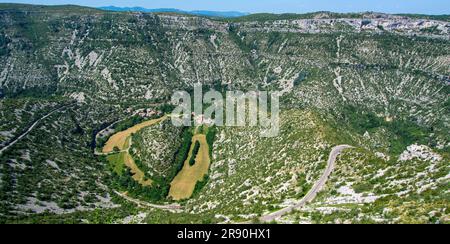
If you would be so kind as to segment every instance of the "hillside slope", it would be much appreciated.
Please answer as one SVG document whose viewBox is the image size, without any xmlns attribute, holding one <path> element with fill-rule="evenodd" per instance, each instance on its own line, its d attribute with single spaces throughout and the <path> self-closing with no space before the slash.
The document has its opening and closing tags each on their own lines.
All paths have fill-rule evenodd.
<svg viewBox="0 0 450 244">
<path fill-rule="evenodd" d="M 379 217 L 375 207 L 391 205 L 394 214 L 382 218 L 386 222 L 425 222 L 448 221 L 448 193 L 446 189 L 450 142 L 450 23 L 444 18 L 375 14 L 339 15 L 328 13 L 317 13 L 306 16 L 248 16 L 241 19 L 223 20 L 173 14 L 109 12 L 74 6 L 45 7 L 41 6 L 0 4 L 0 147 L 7 145 L 25 131 L 37 120 L 57 107 L 70 104 L 67 108 L 43 120 L 23 139 L 0 155 L 0 211 L 2 222 L 35 219 L 68 219 L 75 222 L 93 218 L 93 210 L 102 211 L 114 221 L 142 210 L 149 222 L 161 222 L 159 210 L 137 209 L 114 195 L 113 178 L 104 159 L 94 155 L 97 133 L 116 122 L 130 117 L 141 109 L 154 108 L 167 103 L 175 90 L 190 90 L 195 82 L 219 90 L 281 90 L 282 134 L 274 139 L 259 138 L 257 128 L 219 128 L 212 153 L 213 158 L 208 181 L 195 192 L 193 198 L 183 202 L 186 211 L 168 218 L 177 222 L 192 222 L 201 217 L 213 222 L 250 220 L 298 200 L 321 173 L 330 149 L 337 144 L 350 144 L 356 148 L 339 158 L 338 167 L 322 196 L 312 205 L 317 208 L 287 216 L 284 221 L 328 222 L 336 219 L 340 221 L 361 222 Z M 173 170 L 173 161 L 182 142 L 180 129 L 167 126 L 151 128 L 137 133 L 133 152 L 147 169 L 148 176 L 164 177 Z M 316 210 L 340 195 L 369 194 L 394 198 L 376 202 L 340 201 L 355 207 L 366 204 L 366 218 L 355 218 L 362 212 L 344 210 L 331 213 Z M 418 147 L 437 157 L 437 162 L 420 157 L 400 159 Z M 403 210 L 424 205 L 420 211 L 402 215 Z M 386 166 L 390 169 L 387 173 L 376 177 Z M 418 184 L 415 188 L 404 184 Z M 429 184 L 423 191 L 419 187 Z"/>
</svg>

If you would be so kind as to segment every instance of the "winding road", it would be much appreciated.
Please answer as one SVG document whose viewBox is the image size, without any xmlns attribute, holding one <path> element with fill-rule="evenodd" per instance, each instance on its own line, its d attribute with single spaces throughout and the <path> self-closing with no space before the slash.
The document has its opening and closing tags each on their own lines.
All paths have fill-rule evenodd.
<svg viewBox="0 0 450 244">
<path fill-rule="evenodd" d="M 275 220 L 292 211 L 296 209 L 302 208 L 306 204 L 312 201 L 323 188 L 325 185 L 331 172 L 333 171 L 337 157 L 343 150 L 350 148 L 353 146 L 345 145 L 338 145 L 332 149 L 328 159 L 327 166 L 323 174 L 310 190 L 305 196 L 304 198 L 294 205 L 263 216 L 258 219 L 262 222 L 269 222 Z M 4 147 L 0 149 L 0 155 L 9 148 L 15 144 L 30 133 L 41 121 L 47 118 L 53 114 L 63 109 L 73 105 L 74 104 L 69 104 L 53 110 L 39 119 L 34 122 L 27 130 L 14 140 L 8 144 Z M 125 194 L 115 191 L 116 194 L 120 196 L 129 201 L 133 202 L 139 206 L 143 206 L 161 209 L 178 212 L 178 211 L 182 211 L 182 207 L 178 204 L 164 205 L 158 205 L 140 201 L 135 199 L 131 198 Z"/>
<path fill-rule="evenodd" d="M 128 196 L 124 193 L 121 193 L 115 190 L 114 189 L 114 193 L 128 201 L 134 203 L 140 207 L 147 207 L 159 209 L 166 210 L 173 212 L 181 212 L 182 210 L 182 206 L 178 204 L 174 204 L 162 205 L 153 204 L 135 199 Z"/>
<path fill-rule="evenodd" d="M 0 155 L 9 148 L 15 144 L 30 133 L 41 121 L 47 118 L 53 114 L 61 110 L 70 106 L 75 105 L 73 104 L 69 104 L 53 110 L 39 119 L 34 122 L 27 130 L 14 140 L 8 144 L 4 147 L 0 149 Z"/>
<path fill-rule="evenodd" d="M 337 157 L 343 150 L 350 148 L 353 146 L 345 145 L 338 145 L 332 149 L 331 153 L 330 153 L 325 171 L 320 178 L 314 185 L 308 193 L 299 202 L 294 205 L 263 216 L 258 219 L 262 222 L 270 222 L 279 218 L 288 213 L 289 213 L 295 209 L 301 208 L 306 204 L 312 201 L 323 188 L 325 185 L 331 172 L 333 171 Z"/>
</svg>

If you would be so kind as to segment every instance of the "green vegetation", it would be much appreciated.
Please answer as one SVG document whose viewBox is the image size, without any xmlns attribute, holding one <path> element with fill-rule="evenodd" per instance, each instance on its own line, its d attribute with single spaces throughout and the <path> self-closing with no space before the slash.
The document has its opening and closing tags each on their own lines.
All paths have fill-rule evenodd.
<svg viewBox="0 0 450 244">
<path fill-rule="evenodd" d="M 121 121 L 118 123 L 114 125 L 114 130 L 117 131 L 123 131 L 134 126 L 143 122 L 144 120 L 144 118 L 136 115 L 126 119 L 126 120 Z"/>
<path fill-rule="evenodd" d="M 239 48 L 245 53 L 250 53 L 250 52 L 252 48 L 244 41 L 242 40 L 244 39 L 246 34 L 239 31 L 238 27 L 233 25 L 230 25 L 229 30 L 229 35 L 230 37 Z"/>
<path fill-rule="evenodd" d="M 422 19 L 440 20 L 443 21 L 450 21 L 450 15 L 432 15 L 414 14 L 398 14 L 401 16 L 406 16 L 411 18 Z"/>
<path fill-rule="evenodd" d="M 44 5 L 19 4 L 5 3 L 0 3 L 0 9 L 4 11 L 41 11 L 50 12 L 59 13 L 63 12 L 77 14 L 83 13 L 87 14 L 90 13 L 90 14 L 103 12 L 103 11 L 93 8 L 79 6 L 73 5 L 56 5 L 52 6 Z"/>
<path fill-rule="evenodd" d="M 0 149 L 17 138 L 35 122 L 54 109 L 65 104 L 76 103 L 43 119 L 24 137 L 0 155 L 0 222 L 70 222 L 109 223 L 129 220 L 152 223 L 189 223 L 255 220 L 259 216 L 278 209 L 292 199 L 301 199 L 322 174 L 332 147 L 342 144 L 351 144 L 355 148 L 340 156 L 325 188 L 311 205 L 279 221 L 297 222 L 428 223 L 448 223 L 449 110 L 449 41 L 445 31 L 445 23 L 426 21 L 432 19 L 446 20 L 448 16 L 410 16 L 422 19 L 422 26 L 406 18 L 387 18 L 381 14 L 338 14 L 323 12 L 300 15 L 292 14 L 277 15 L 261 14 L 232 19 L 195 18 L 173 14 L 144 14 L 108 12 L 73 6 L 41 6 L 0 4 L 2 11 L 0 32 Z M 131 145 L 128 140 L 118 140 L 117 148 L 109 148 L 115 155 L 95 156 L 93 148 L 103 148 L 107 138 L 95 138 L 98 133 L 115 122 L 114 130 L 121 131 L 143 121 L 137 116 L 121 121 L 131 111 L 151 107 L 170 114 L 174 106 L 168 104 L 174 91 L 183 90 L 192 92 L 192 84 L 200 81 L 205 88 L 212 87 L 224 94 L 227 90 L 255 91 L 282 91 L 280 133 L 276 138 L 262 138 L 260 127 L 222 127 L 178 128 L 168 121 L 134 132 Z M 200 133 L 208 146 L 212 167 L 201 170 L 201 176 L 187 174 L 190 198 L 182 201 L 184 212 L 175 213 L 138 207 L 116 196 L 114 190 L 125 191 L 133 198 L 158 203 L 170 202 L 168 187 L 187 163 L 187 169 L 199 166 L 193 163 L 196 154 L 207 158 L 201 149 L 190 158 L 189 153 L 194 133 Z M 139 179 L 152 181 L 151 187 L 138 184 L 124 164 L 123 150 L 127 147 L 136 167 L 142 170 Z M 360 30 L 359 21 L 368 27 L 371 16 L 387 21 L 382 26 Z M 361 18 L 354 22 L 332 18 Z M 309 21 L 276 21 L 307 19 Z"/>
<path fill-rule="evenodd" d="M 391 153 L 398 154 L 405 150 L 407 146 L 416 143 L 423 144 L 427 144 L 429 139 L 426 137 L 433 132 L 431 128 L 422 127 L 415 123 L 406 119 L 396 119 L 393 121 L 387 121 L 383 118 L 378 117 L 373 113 L 363 111 L 359 111 L 355 106 L 347 106 L 343 114 L 344 116 L 341 121 L 349 125 L 353 129 L 362 135 L 366 132 L 374 132 L 380 128 L 384 128 L 388 130 L 392 136 L 389 137 L 390 146 L 389 148 Z"/>
<path fill-rule="evenodd" d="M 177 200 L 182 200 L 190 198 L 195 190 L 195 186 L 197 182 L 202 180 L 209 170 L 211 162 L 211 159 L 208 150 L 208 144 L 206 140 L 206 135 L 200 133 L 196 130 L 195 134 L 192 138 L 192 142 L 199 142 L 198 152 L 195 152 L 195 145 L 190 148 L 189 155 L 193 155 L 196 154 L 195 161 L 192 166 L 188 160 L 185 161 L 182 169 L 173 180 L 170 184 L 171 186 L 169 194 L 172 199 Z"/>
<path fill-rule="evenodd" d="M 132 178 L 133 174 L 132 174 L 129 168 L 126 168 L 124 172 L 120 176 L 114 172 L 112 174 L 112 183 L 111 185 L 113 188 L 123 192 L 127 192 L 128 195 L 134 198 L 140 199 L 151 202 L 160 202 L 165 201 L 168 191 L 168 186 L 166 185 L 160 184 L 160 182 L 154 182 L 155 184 L 152 183 L 152 186 L 143 186 Z"/>
<path fill-rule="evenodd" d="M 4 56 L 9 54 L 8 44 L 12 41 L 8 37 L 4 35 L 6 34 L 0 32 L 0 56 Z"/>
<path fill-rule="evenodd" d="M 191 195 L 194 196 L 200 193 L 203 188 L 205 187 L 208 182 L 209 178 L 209 175 L 205 175 L 204 178 L 196 183 L 193 194 Z"/>
<path fill-rule="evenodd" d="M 434 163 L 435 170 L 431 173 L 427 168 L 431 162 L 420 160 L 415 160 L 410 164 L 406 165 L 393 161 L 389 162 L 373 156 L 370 152 L 360 149 L 355 149 L 344 153 L 341 158 L 340 163 L 336 165 L 335 172 L 331 176 L 327 185 L 329 190 L 320 194 L 319 199 L 312 204 L 312 209 L 321 209 L 333 208 L 331 212 L 323 212 L 319 210 L 305 211 L 299 211 L 292 213 L 289 219 L 298 221 L 303 218 L 311 219 L 313 223 L 341 223 L 345 220 L 349 223 L 420 223 L 424 224 L 437 223 L 447 223 L 448 210 L 444 210 L 445 203 L 448 199 L 448 194 L 439 194 L 447 187 L 445 182 L 433 183 L 433 187 L 425 189 L 421 185 L 431 179 L 440 179 L 448 174 L 447 159 Z M 352 197 L 360 198 L 363 203 L 350 201 L 348 194 L 338 190 L 345 185 L 356 193 Z M 363 198 L 377 196 L 375 201 L 364 202 Z M 440 209 L 440 211 L 430 214 L 430 209 Z M 336 203 L 336 197 L 343 199 L 340 203 Z M 375 173 L 382 169 L 385 174 Z M 419 205 L 413 203 L 420 200 Z M 345 170 L 351 166 L 351 171 Z M 398 192 L 404 192 L 399 197 Z M 347 183 L 337 183 L 343 181 Z"/>
<path fill-rule="evenodd" d="M 175 106 L 170 104 L 162 104 L 164 105 L 160 105 L 158 108 L 158 110 L 162 112 L 164 114 L 168 114 L 172 112 L 175 108 Z"/>
<path fill-rule="evenodd" d="M 391 140 L 391 144 L 390 148 L 392 153 L 398 154 L 405 150 L 406 146 L 416 143 L 421 144 L 428 144 L 428 135 L 432 132 L 431 128 L 427 128 L 421 127 L 414 123 L 407 120 L 398 120 L 388 124 L 387 125 L 388 130 L 392 132 L 396 137 L 395 139 Z"/>
<path fill-rule="evenodd" d="M 173 166 L 174 164 L 174 170 L 170 173 L 168 178 L 171 181 L 182 168 L 185 161 L 187 160 L 190 148 L 192 144 L 192 140 L 193 134 L 191 128 L 187 127 L 183 130 L 181 147 L 180 147 L 175 155 L 174 161 Z"/>
<path fill-rule="evenodd" d="M 269 21 L 282 20 L 303 19 L 307 19 L 314 18 L 315 15 L 323 13 L 327 14 L 330 18 L 361 18 L 362 16 L 363 15 L 357 13 L 353 14 L 343 14 L 327 12 L 315 12 L 317 13 L 297 14 L 290 13 L 280 14 L 275 14 L 263 13 L 253 14 L 241 17 L 226 19 L 226 21 L 233 22 L 239 22 L 262 21 Z"/>
<path fill-rule="evenodd" d="M 308 182 L 306 180 L 306 176 L 304 173 L 300 173 L 297 177 L 297 186 L 301 188 L 300 189 L 297 194 L 296 198 L 298 199 L 302 199 L 308 192 L 311 189 L 312 185 L 308 184 Z"/>
<path fill-rule="evenodd" d="M 134 180 L 129 168 L 124 167 L 123 157 L 123 153 L 107 156 L 111 169 L 112 169 L 111 186 L 115 189 L 128 193 L 128 195 L 134 198 L 156 203 L 165 201 L 169 191 L 169 187 L 170 183 L 176 175 L 181 169 L 188 156 L 189 149 L 191 145 L 192 135 L 192 130 L 189 128 L 184 128 L 182 135 L 182 143 L 174 155 L 173 160 L 174 161 L 169 163 L 172 165 L 165 176 L 151 176 L 152 186 L 143 186 Z M 132 155 L 138 168 L 144 172 L 150 172 L 151 170 L 148 165 L 142 162 L 137 155 Z M 135 140 L 137 135 L 133 136 L 134 141 Z"/>
<path fill-rule="evenodd" d="M 294 81 L 294 83 L 293 81 L 294 86 L 298 86 L 304 81 L 307 79 L 308 75 L 306 72 L 303 72 L 299 73 L 297 77 Z"/>
<path fill-rule="evenodd" d="M 108 155 L 107 158 L 106 158 L 109 163 L 109 167 L 110 166 L 112 171 L 116 173 L 118 175 L 122 175 L 124 171 L 125 167 L 124 161 L 124 157 L 125 153 L 115 153 L 117 154 Z"/>
<path fill-rule="evenodd" d="M 200 142 L 198 141 L 196 141 L 193 149 L 192 154 L 189 160 L 189 165 L 192 166 L 195 164 L 195 159 L 199 151 L 200 147 Z"/>
<path fill-rule="evenodd" d="M 214 142 L 216 138 L 216 133 L 217 135 L 218 130 L 216 126 L 212 126 L 214 127 L 208 127 L 206 133 L 206 140 L 208 144 L 209 148 L 210 158 L 212 158 L 212 154 L 214 147 Z"/>
</svg>

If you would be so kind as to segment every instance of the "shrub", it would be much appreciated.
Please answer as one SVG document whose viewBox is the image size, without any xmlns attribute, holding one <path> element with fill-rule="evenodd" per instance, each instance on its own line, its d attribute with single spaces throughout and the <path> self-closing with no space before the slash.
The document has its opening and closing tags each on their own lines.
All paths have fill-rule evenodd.
<svg viewBox="0 0 450 244">
<path fill-rule="evenodd" d="M 190 166 L 193 166 L 195 163 L 195 159 L 199 151 L 200 147 L 200 143 L 197 141 L 196 141 L 189 161 Z"/>
</svg>

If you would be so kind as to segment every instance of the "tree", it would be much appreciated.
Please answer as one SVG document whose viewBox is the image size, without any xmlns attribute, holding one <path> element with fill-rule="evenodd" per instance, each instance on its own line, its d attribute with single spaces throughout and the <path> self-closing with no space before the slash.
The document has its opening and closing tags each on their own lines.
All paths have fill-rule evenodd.
<svg viewBox="0 0 450 244">
<path fill-rule="evenodd" d="M 199 141 L 196 141 L 196 142 L 189 161 L 190 166 L 193 166 L 195 163 L 195 159 L 198 153 L 200 148 L 200 144 Z"/>
</svg>

